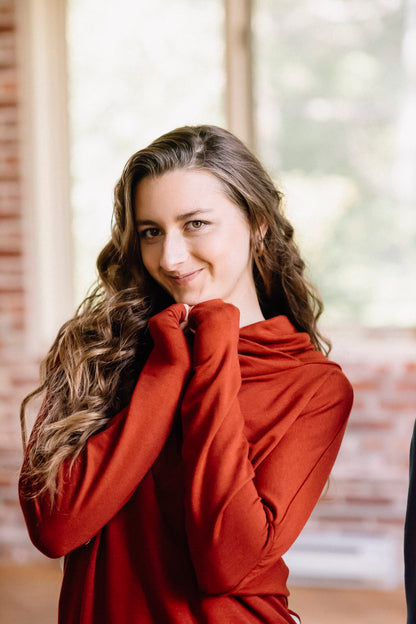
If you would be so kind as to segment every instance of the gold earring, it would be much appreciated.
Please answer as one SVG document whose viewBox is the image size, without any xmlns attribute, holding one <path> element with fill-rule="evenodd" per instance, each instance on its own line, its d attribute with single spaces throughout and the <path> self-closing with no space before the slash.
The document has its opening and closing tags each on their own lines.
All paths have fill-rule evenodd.
<svg viewBox="0 0 416 624">
<path fill-rule="evenodd" d="M 263 256 L 265 248 L 264 243 L 264 239 L 260 238 L 255 247 L 255 253 L 258 258 L 260 258 Z"/>
</svg>

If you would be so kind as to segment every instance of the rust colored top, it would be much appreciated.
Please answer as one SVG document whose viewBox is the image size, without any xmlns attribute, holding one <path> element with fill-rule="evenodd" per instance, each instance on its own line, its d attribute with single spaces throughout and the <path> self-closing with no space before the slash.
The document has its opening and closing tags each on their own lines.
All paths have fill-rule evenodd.
<svg viewBox="0 0 416 624">
<path fill-rule="evenodd" d="M 352 388 L 339 367 L 314 349 L 307 334 L 297 332 L 284 315 L 239 328 L 239 312 L 234 306 L 215 300 L 195 305 L 188 321 L 194 333 L 191 347 L 179 326 L 184 317 L 184 305 L 176 304 L 150 319 L 154 347 L 138 379 L 129 405 L 113 418 L 105 430 L 91 437 L 69 475 L 67 462 L 61 469 L 56 503 L 52 510 L 47 496 L 26 500 L 23 481 L 20 486 L 21 503 L 31 539 L 37 548 L 50 557 L 66 556 L 59 608 L 59 624 L 220 624 L 293 623 L 288 606 L 287 569 L 282 556 L 295 541 L 320 496 L 337 455 L 352 402 Z"/>
</svg>

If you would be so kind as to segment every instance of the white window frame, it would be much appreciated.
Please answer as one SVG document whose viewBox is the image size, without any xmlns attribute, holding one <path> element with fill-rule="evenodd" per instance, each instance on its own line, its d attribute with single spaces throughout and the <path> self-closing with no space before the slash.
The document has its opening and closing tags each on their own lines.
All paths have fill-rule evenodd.
<svg viewBox="0 0 416 624">
<path fill-rule="evenodd" d="M 253 95 L 252 47 L 251 24 L 252 0 L 224 0 L 225 6 L 226 69 L 226 103 L 227 123 L 229 130 L 235 134 L 247 144 L 253 150 L 255 146 L 254 126 Z"/>
<path fill-rule="evenodd" d="M 25 261 L 24 272 L 26 299 L 27 340 L 26 345 L 28 351 L 36 355 L 43 354 L 53 340 L 60 325 L 74 314 L 73 262 L 73 249 L 71 225 L 70 188 L 70 161 L 67 80 L 66 20 L 66 0 L 16 0 L 17 42 L 21 159 L 21 178 Z"/>
</svg>

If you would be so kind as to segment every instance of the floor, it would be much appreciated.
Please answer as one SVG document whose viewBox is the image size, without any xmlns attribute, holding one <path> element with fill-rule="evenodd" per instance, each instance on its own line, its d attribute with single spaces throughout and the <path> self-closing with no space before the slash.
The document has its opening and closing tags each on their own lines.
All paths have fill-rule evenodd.
<svg viewBox="0 0 416 624">
<path fill-rule="evenodd" d="M 301 614 L 303 624 L 405 624 L 405 602 L 403 590 L 388 591 L 348 590 L 313 588 L 292 588 L 290 605 L 293 610 Z M 61 575 L 60 566 L 56 563 L 40 566 L 0 565 L 0 624 L 57 624 L 57 604 Z"/>
</svg>

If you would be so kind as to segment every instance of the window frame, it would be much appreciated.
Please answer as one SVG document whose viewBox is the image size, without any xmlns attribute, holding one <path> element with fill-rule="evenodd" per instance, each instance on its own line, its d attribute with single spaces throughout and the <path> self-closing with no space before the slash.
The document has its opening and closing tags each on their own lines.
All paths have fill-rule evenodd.
<svg viewBox="0 0 416 624">
<path fill-rule="evenodd" d="M 66 0 L 16 0 L 17 46 L 19 99 L 20 157 L 21 167 L 20 172 L 22 195 L 22 219 L 24 254 L 24 273 L 26 300 L 26 348 L 36 355 L 44 352 L 49 346 L 61 324 L 74 314 L 73 262 L 73 247 L 71 225 L 70 182 L 70 151 L 67 82 L 66 15 Z"/>
</svg>

